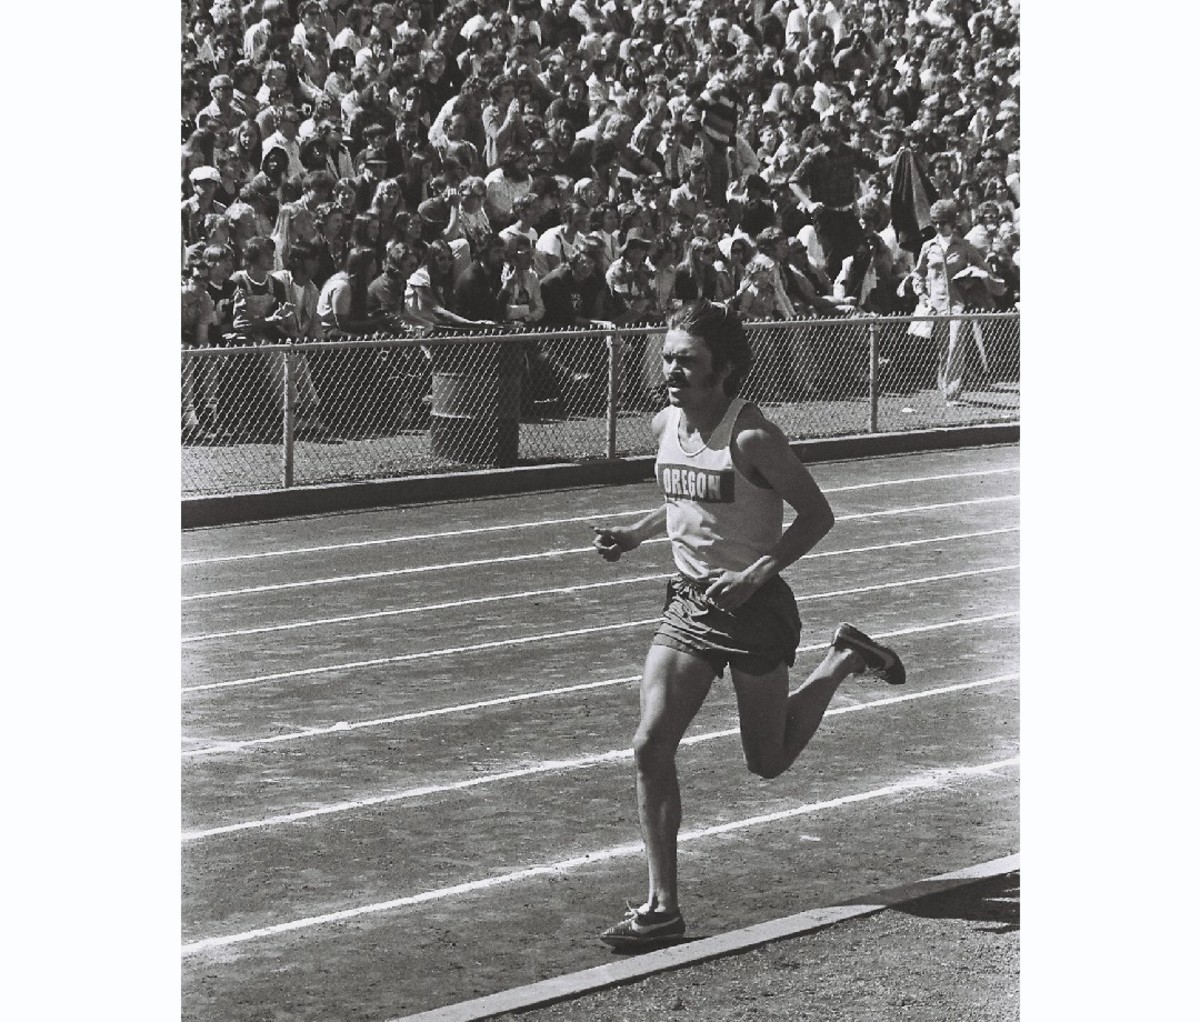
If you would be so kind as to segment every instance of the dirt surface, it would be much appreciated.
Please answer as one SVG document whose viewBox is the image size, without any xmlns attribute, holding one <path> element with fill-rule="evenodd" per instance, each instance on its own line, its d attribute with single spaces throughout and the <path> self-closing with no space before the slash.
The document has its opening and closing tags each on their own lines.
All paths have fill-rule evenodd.
<svg viewBox="0 0 1200 1022">
<path fill-rule="evenodd" d="M 1019 875 L 1016 871 L 770 945 L 522 1013 L 496 1016 L 509 1022 L 642 1022 L 649 1019 L 684 1019 L 695 1022 L 1014 1022 L 1018 1018 L 1019 942 Z"/>
</svg>

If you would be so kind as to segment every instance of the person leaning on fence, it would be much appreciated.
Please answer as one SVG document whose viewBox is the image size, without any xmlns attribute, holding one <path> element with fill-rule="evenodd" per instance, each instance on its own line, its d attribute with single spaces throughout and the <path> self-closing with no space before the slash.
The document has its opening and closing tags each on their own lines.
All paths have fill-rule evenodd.
<svg viewBox="0 0 1200 1022">
<path fill-rule="evenodd" d="M 994 307 L 994 295 L 1004 292 L 1004 280 L 991 272 L 979 251 L 957 233 L 958 209 L 951 200 L 939 200 L 930 207 L 930 215 L 937 232 L 920 250 L 912 277 L 914 290 L 919 300 L 918 313 L 958 316 L 969 310 L 987 310 Z M 935 325 L 940 339 L 938 361 L 938 383 L 948 406 L 957 405 L 968 372 L 964 348 L 960 343 L 964 320 L 952 319 Z M 982 324 L 972 318 L 970 324 L 981 373 L 985 382 L 991 374 Z"/>
<path fill-rule="evenodd" d="M 181 314 L 181 339 L 183 349 L 207 347 L 213 315 L 212 301 L 205 286 L 206 265 L 204 256 L 205 247 L 201 242 L 188 249 L 183 270 Z M 185 439 L 194 439 L 202 433 L 201 421 L 197 411 L 198 402 L 196 382 L 198 374 L 195 359 L 188 357 L 185 350 L 182 365 L 181 394 L 181 429 Z"/>
<path fill-rule="evenodd" d="M 319 251 L 313 243 L 296 241 L 290 247 L 285 268 L 271 275 L 284 286 L 286 307 L 290 307 L 290 315 L 281 321 L 280 326 L 287 338 L 295 342 L 313 342 L 323 339 L 323 328 L 317 312 L 319 293 L 312 277 L 319 260 Z M 294 382 L 297 401 L 295 427 L 297 433 L 312 437 L 324 435 L 329 431 L 320 416 L 320 399 L 313 382 L 307 354 L 303 351 L 291 352 L 290 377 Z M 287 356 L 282 352 L 267 353 L 267 373 L 275 393 L 279 395 L 281 413 L 286 395 L 284 371 Z"/>
<path fill-rule="evenodd" d="M 652 427 L 657 444 L 656 474 L 665 502 L 632 526 L 594 529 L 593 547 L 611 562 L 665 531 L 670 541 L 677 574 L 669 583 L 662 621 L 650 644 L 641 681 L 641 715 L 633 743 L 638 809 L 648 868 L 648 898 L 600 936 L 617 949 L 645 949 L 680 938 L 686 932 L 678 892 L 677 840 L 682 814 L 676 759 L 679 743 L 717 678 L 731 668 L 746 768 L 762 778 L 775 778 L 787 770 L 813 738 L 835 693 L 846 678 L 872 669 L 892 685 L 905 682 L 905 668 L 897 654 L 846 623 L 838 626 L 821 662 L 796 691 L 789 693 L 789 667 L 794 664 L 801 628 L 794 595 L 780 573 L 813 549 L 835 524 L 829 503 L 778 427 L 754 405 L 737 396 L 752 364 L 750 345 L 738 316 L 725 306 L 701 301 L 687 304 L 669 320 L 661 355 L 669 405 L 655 416 Z M 783 529 L 785 502 L 796 512 L 793 521 Z"/>
</svg>

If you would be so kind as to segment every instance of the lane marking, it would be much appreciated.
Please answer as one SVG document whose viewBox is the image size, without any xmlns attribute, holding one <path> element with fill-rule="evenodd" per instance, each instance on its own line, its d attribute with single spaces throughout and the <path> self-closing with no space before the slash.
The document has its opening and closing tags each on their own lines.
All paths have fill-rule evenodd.
<svg viewBox="0 0 1200 1022">
<path fill-rule="evenodd" d="M 651 625 L 661 621 L 661 614 L 654 617 L 618 623 L 532 635 L 418 652 L 274 673 L 224 681 L 185 686 L 181 689 L 182 693 L 210 691 L 301 677 L 309 677 L 336 672 L 401 663 L 510 647 Z M 873 591 L 874 586 L 825 594 L 816 594 L 803 599 L 825 598 L 829 596 Z M 1016 570 L 1018 566 L 1012 565 L 997 569 L 979 569 L 978 574 L 997 570 Z M 903 582 L 883 584 L 877 588 L 896 587 L 913 583 Z"/>
<path fill-rule="evenodd" d="M 345 801 L 294 812 L 201 830 L 183 832 L 181 838 L 183 844 L 236 832 L 261 829 L 439 794 L 444 794 L 531 776 L 559 772 L 569 772 L 632 759 L 632 748 L 607 751 L 564 760 L 549 760 L 524 767 L 472 777 L 459 781 L 407 789 L 401 791 Z M 975 689 L 1018 679 L 1020 674 L 1011 673 L 971 682 L 966 682 L 827 710 L 824 716 L 829 717 Z M 738 735 L 740 730 L 735 727 L 685 737 L 680 744 L 690 746 Z"/>
<path fill-rule="evenodd" d="M 357 906 L 335 912 L 295 919 L 260 928 L 188 942 L 181 946 L 181 957 L 188 957 L 211 950 L 287 933 L 376 914 L 547 876 L 558 875 L 583 867 L 644 853 L 640 842 L 593 850 L 574 857 L 380 902 Z M 879 788 L 709 827 L 680 832 L 678 842 L 683 844 L 780 822 L 828 810 L 894 796 L 943 789 L 961 779 L 996 773 L 1019 763 L 1019 756 L 989 763 L 928 771 Z"/>
<path fill-rule="evenodd" d="M 832 591 L 808 594 L 795 599 L 797 605 L 818 600 L 912 586 L 987 574 L 1019 570 L 1019 565 L 1013 564 L 984 569 L 969 569 L 965 571 Z M 227 751 L 257 744 L 285 741 L 336 731 L 352 730 L 361 725 L 339 724 L 324 728 L 308 729 L 298 732 L 228 743 L 224 742 L 210 749 L 195 750 L 187 755 L 197 755 L 212 751 Z M 468 705 L 471 709 L 531 698 L 531 694 L 520 694 Z M 384 723 L 397 722 L 450 711 L 423 711 L 386 719 Z M 576 691 L 598 683 L 549 690 L 556 693 Z M 624 625 L 630 627 L 646 623 L 641 621 Z M 240 679 L 242 684 L 262 679 Z M 316 671 L 328 671 L 334 667 L 310 669 Z M 426 655 L 439 655 L 442 651 L 429 651 Z M 191 687 L 182 691 L 196 691 L 201 687 Z M 233 683 L 213 683 L 225 686 Z M 556 633 L 547 637 L 553 638 Z"/>
<path fill-rule="evenodd" d="M 559 595 L 600 588 L 619 586 L 669 578 L 674 573 L 666 572 L 623 579 L 452 601 L 406 608 L 393 609 L 250 628 L 200 634 L 181 638 L 184 644 L 210 640 L 253 635 L 387 618 L 406 614 L 438 611 L 488 603 L 553 595 Z M 894 542 L 868 547 L 811 553 L 805 559 L 906 548 L 942 542 L 949 542 L 1019 532 L 1019 526 Z"/>
<path fill-rule="evenodd" d="M 417 541 L 432 540 L 589 521 L 646 514 L 653 508 L 607 512 L 494 526 L 483 526 L 466 529 L 449 530 L 333 544 L 200 558 L 187 558 L 182 560 L 183 566 L 191 566 L 337 551 Z M 825 493 L 839 493 L 893 486 L 906 485 L 1008 474 L 1019 472 L 1019 466 L 998 469 L 888 480 L 826 488 Z"/>
<path fill-rule="evenodd" d="M 979 880 L 1003 876 L 1020 870 L 1020 853 L 1014 854 L 892 888 L 857 896 L 840 904 L 813 909 L 654 951 L 624 958 L 606 964 L 393 1019 L 388 1022 L 475 1022 L 523 1012 L 587 995 L 664 972 L 711 961 L 901 905 L 937 894 L 943 894 Z"/>
<path fill-rule="evenodd" d="M 353 582 L 446 570 L 546 559 L 584 553 L 594 554 L 594 549 L 590 544 L 586 546 L 555 549 L 530 553 L 382 570 L 355 574 L 191 594 L 180 596 L 183 603 L 312 587 L 340 583 Z M 1000 496 L 843 515 L 837 517 L 838 522 L 870 519 L 1019 500 L 1019 494 Z M 645 541 L 642 546 L 669 542 L 665 536 Z"/>
</svg>

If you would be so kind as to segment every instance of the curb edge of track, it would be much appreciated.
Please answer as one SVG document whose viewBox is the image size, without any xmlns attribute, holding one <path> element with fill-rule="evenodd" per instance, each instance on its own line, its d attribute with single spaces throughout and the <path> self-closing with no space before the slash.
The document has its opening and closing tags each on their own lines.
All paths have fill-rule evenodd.
<svg viewBox="0 0 1200 1022">
<path fill-rule="evenodd" d="M 640 456 L 615 459 L 491 469 L 351 483 L 326 484 L 228 494 L 181 498 L 181 523 L 183 529 L 242 523 L 289 517 L 436 501 L 507 495 L 571 487 L 639 482 L 653 478 L 654 456 Z M 1020 422 L 846 436 L 793 441 L 791 445 L 806 463 L 934 450 L 1019 442 Z"/>
<path fill-rule="evenodd" d="M 394 1018 L 389 1022 L 476 1022 L 512 1012 L 523 1012 L 639 980 L 652 975 L 736 954 L 758 947 L 877 912 L 930 895 L 941 893 L 1020 869 L 1020 852 L 958 870 L 865 895 L 833 906 L 819 908 L 629 958 L 620 961 L 412 1015 Z"/>
</svg>

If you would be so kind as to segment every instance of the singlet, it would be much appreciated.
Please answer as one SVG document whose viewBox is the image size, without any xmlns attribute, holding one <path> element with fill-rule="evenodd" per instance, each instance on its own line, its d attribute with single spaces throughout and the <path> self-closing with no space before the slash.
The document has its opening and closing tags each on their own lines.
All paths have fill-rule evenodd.
<svg viewBox="0 0 1200 1022">
<path fill-rule="evenodd" d="M 730 448 L 732 429 L 746 401 L 735 397 L 705 446 L 695 453 L 686 452 L 679 442 L 680 408 L 670 406 L 656 459 L 656 476 L 663 492 L 667 510 L 666 524 L 676 566 L 682 574 L 694 579 L 714 578 L 724 570 L 743 570 L 774 546 L 782 534 L 783 500 L 772 488 L 756 485 L 735 467 Z"/>
</svg>

